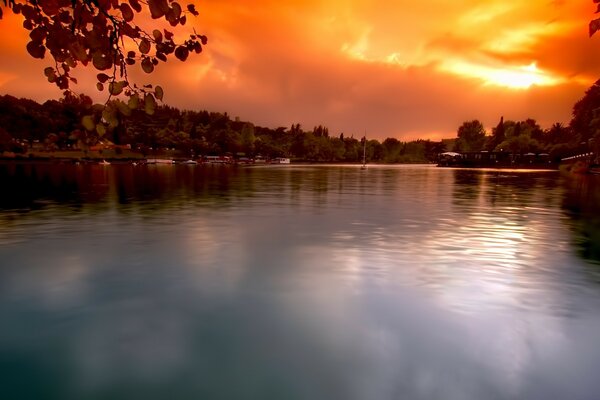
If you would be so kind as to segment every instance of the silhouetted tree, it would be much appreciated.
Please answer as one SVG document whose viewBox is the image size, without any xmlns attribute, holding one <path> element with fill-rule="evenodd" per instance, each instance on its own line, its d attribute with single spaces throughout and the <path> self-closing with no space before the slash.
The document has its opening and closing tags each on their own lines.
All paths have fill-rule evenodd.
<svg viewBox="0 0 600 400">
<path fill-rule="evenodd" d="M 598 80 L 586 91 L 584 96 L 574 105 L 572 113 L 572 119 L 570 122 L 570 127 L 575 139 L 581 142 L 585 142 L 594 137 L 600 132 L 600 80 Z"/>
<path fill-rule="evenodd" d="M 464 122 L 458 129 L 457 135 L 456 150 L 464 152 L 473 152 L 480 151 L 484 148 L 485 142 L 485 130 L 482 123 L 477 120 L 471 120 L 473 121 Z"/>
<path fill-rule="evenodd" d="M 488 141 L 487 149 L 491 151 L 497 150 L 497 146 L 501 143 L 506 139 L 505 134 L 504 119 L 502 115 L 501 118 L 497 126 L 492 129 L 492 134 Z"/>
<path fill-rule="evenodd" d="M 388 163 L 392 163 L 399 162 L 401 154 L 403 147 L 401 142 L 394 138 L 388 138 L 383 141 L 382 145 L 383 149 L 383 161 Z"/>
</svg>

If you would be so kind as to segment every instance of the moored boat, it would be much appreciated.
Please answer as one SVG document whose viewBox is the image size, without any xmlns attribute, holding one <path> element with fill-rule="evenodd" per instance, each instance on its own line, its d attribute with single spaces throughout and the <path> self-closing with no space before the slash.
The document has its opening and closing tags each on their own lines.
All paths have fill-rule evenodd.
<svg viewBox="0 0 600 400">
<path fill-rule="evenodd" d="M 156 158 L 152 159 L 147 159 L 146 163 L 149 164 L 165 164 L 167 165 L 174 164 L 174 161 L 171 159 L 159 159 Z"/>
</svg>

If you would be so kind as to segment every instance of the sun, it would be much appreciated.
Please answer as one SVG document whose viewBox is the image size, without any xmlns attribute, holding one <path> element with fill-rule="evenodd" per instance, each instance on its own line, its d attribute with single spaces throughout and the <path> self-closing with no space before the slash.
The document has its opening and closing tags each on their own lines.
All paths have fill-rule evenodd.
<svg viewBox="0 0 600 400">
<path fill-rule="evenodd" d="M 489 85 L 503 86 L 514 89 L 527 89 L 535 85 L 538 86 L 550 86 L 556 84 L 558 80 L 539 70 L 534 62 L 527 66 L 522 66 L 510 69 L 503 69 L 493 70 L 493 69 L 486 71 L 486 79 Z"/>
<path fill-rule="evenodd" d="M 534 86 L 553 86 L 560 83 L 560 79 L 549 74 L 539 69 L 534 61 L 530 65 L 516 66 L 502 66 L 496 67 L 472 64 L 465 62 L 455 62 L 444 65 L 442 68 L 457 75 L 465 77 L 479 79 L 486 86 L 497 86 L 512 89 L 528 89 Z"/>
</svg>

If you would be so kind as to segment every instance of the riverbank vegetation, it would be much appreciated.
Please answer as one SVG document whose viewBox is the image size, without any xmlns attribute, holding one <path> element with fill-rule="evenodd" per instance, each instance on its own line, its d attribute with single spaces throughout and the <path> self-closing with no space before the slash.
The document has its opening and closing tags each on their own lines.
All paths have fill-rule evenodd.
<svg viewBox="0 0 600 400">
<path fill-rule="evenodd" d="M 191 159 L 202 155 L 261 156 L 269 158 L 284 157 L 313 162 L 360 162 L 363 155 L 363 138 L 344 133 L 330 133 L 327 127 L 321 125 L 308 130 L 299 124 L 275 128 L 261 127 L 220 112 L 180 110 L 166 105 L 158 106 L 152 116 L 140 109 L 124 109 L 122 101 L 114 106 L 120 110 L 109 115 L 116 121 L 88 126 L 85 119 L 105 122 L 107 105 L 94 105 L 89 97 L 66 92 L 62 99 L 46 101 L 42 104 L 26 99 L 18 99 L 8 95 L 0 96 L 0 152 L 6 157 L 78 157 L 90 155 L 120 156 L 125 155 L 130 158 L 166 155 Z M 574 106 L 572 119 L 568 125 L 557 123 L 544 130 L 533 118 L 520 121 L 500 119 L 499 123 L 488 132 L 479 120 L 467 121 L 457 128 L 457 138 L 439 141 L 425 140 L 401 141 L 395 138 L 388 138 L 382 141 L 369 139 L 365 148 L 368 162 L 391 163 L 421 163 L 434 162 L 439 154 L 446 151 L 472 152 L 487 151 L 507 151 L 514 154 L 545 153 L 553 160 L 587 151 L 597 151 L 600 143 L 600 81 L 597 81 Z M 106 125 L 106 130 L 97 128 Z"/>
<path fill-rule="evenodd" d="M 51 100 L 41 104 L 25 99 L 18 99 L 8 95 L 0 96 L 0 151 L 11 152 L 16 156 L 45 153 L 60 153 L 63 158 L 68 151 L 90 153 L 104 147 L 114 149 L 121 153 L 129 149 L 147 157 L 168 154 L 186 158 L 204 155 L 262 156 L 267 158 L 290 157 L 299 160 L 319 162 L 360 162 L 363 156 L 363 139 L 342 133 L 331 135 L 327 127 L 319 126 L 307 130 L 298 124 L 287 127 L 270 128 L 257 126 L 250 122 L 230 117 L 227 113 L 181 110 L 168 106 L 158 106 L 152 116 L 141 110 L 127 110 L 118 114 L 118 123 L 104 132 L 86 129 L 85 118 L 91 115 L 94 120 L 101 120 L 105 106 L 93 105 L 90 98 L 84 95 L 76 96 L 68 93 L 60 101 Z M 442 142 L 423 140 L 404 142 L 394 138 L 388 138 L 382 142 L 372 139 L 367 141 L 366 151 L 367 159 L 372 162 L 396 163 L 400 162 L 417 163 L 433 162 L 439 153 L 448 147 Z"/>
</svg>

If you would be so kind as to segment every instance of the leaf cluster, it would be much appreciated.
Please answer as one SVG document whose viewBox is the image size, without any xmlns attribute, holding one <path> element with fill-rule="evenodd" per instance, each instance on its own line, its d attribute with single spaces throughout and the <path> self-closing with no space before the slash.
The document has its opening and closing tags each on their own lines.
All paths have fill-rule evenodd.
<svg viewBox="0 0 600 400">
<path fill-rule="evenodd" d="M 597 18 L 592 20 L 589 24 L 589 36 L 592 37 L 599 29 L 600 31 L 600 18 Z M 597 4 L 597 8 L 595 12 L 596 14 L 600 13 L 600 0 L 593 0 L 593 3 Z"/>
<path fill-rule="evenodd" d="M 166 29 L 155 29 L 148 33 L 135 22 L 146 15 L 174 27 L 186 25 L 188 15 L 195 16 L 199 14 L 193 3 L 182 7 L 176 0 L 3 0 L 4 6 L 23 17 L 23 27 L 28 30 L 30 40 L 26 46 L 27 52 L 34 58 L 43 59 L 49 53 L 55 64 L 44 69 L 44 73 L 49 82 L 65 91 L 78 82 L 72 75 L 72 70 L 80 65 L 86 66 L 91 65 L 98 71 L 96 88 L 100 91 L 107 90 L 110 97 L 124 94 L 129 97 L 143 96 L 142 104 L 152 109 L 156 99 L 162 100 L 163 93 L 162 89 L 143 86 L 131 85 L 128 78 L 128 67 L 138 64 L 145 73 L 151 74 L 156 66 L 173 56 L 184 62 L 190 53 L 200 53 L 208 38 L 195 32 L 179 43 L 174 33 Z M 3 11 L 0 7 L 0 19 Z"/>
</svg>

